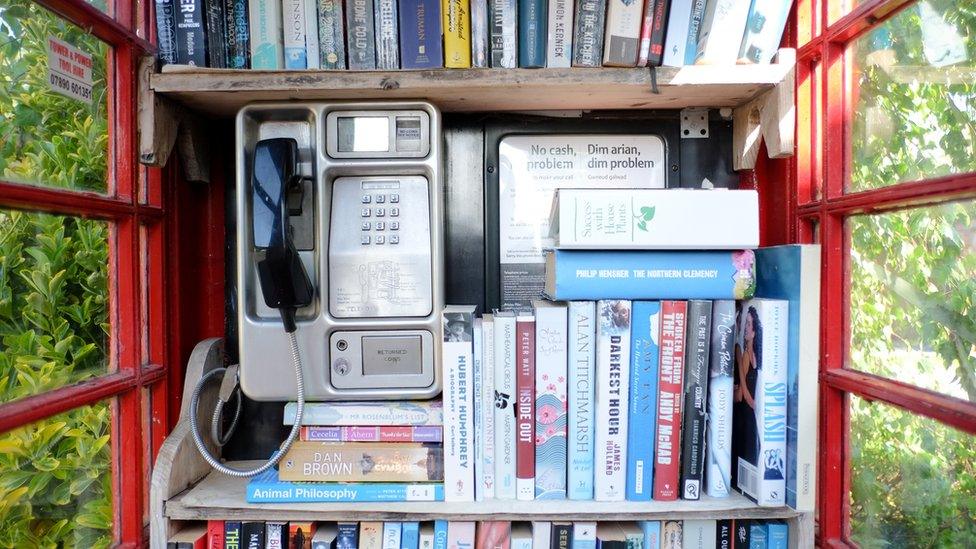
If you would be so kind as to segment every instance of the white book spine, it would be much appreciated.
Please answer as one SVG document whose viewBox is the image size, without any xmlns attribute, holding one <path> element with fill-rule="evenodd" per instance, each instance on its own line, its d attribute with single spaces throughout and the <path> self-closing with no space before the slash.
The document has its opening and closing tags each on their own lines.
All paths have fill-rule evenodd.
<svg viewBox="0 0 976 549">
<path fill-rule="evenodd" d="M 305 12 L 306 32 L 306 63 L 308 69 L 320 69 L 320 63 L 319 31 L 318 27 L 317 0 L 303 0 L 303 4 Z"/>
<path fill-rule="evenodd" d="M 444 438 L 444 475 L 445 501 L 474 501 L 473 408 L 472 372 L 473 368 L 473 317 L 474 307 L 462 307 L 448 306 L 442 312 L 443 336 L 442 358 L 443 362 Z"/>
<path fill-rule="evenodd" d="M 383 549 L 400 549 L 401 535 L 401 524 L 398 522 L 385 522 L 383 530 Z"/>
<path fill-rule="evenodd" d="M 684 65 L 685 52 L 691 14 L 694 0 L 672 0 L 666 30 L 662 65 L 666 66 L 679 67 Z"/>
<path fill-rule="evenodd" d="M 283 37 L 285 69 L 307 69 L 306 32 L 307 24 L 304 0 L 282 0 Z"/>
<path fill-rule="evenodd" d="M 746 21 L 749 11 L 749 3 L 738 0 L 712 0 L 708 2 L 700 30 L 696 55 L 696 64 L 734 65 L 745 29 Z"/>
<path fill-rule="evenodd" d="M 628 414 L 631 302 L 626 300 L 602 300 L 597 302 L 598 321 L 597 328 L 596 385 L 596 423 L 594 477 L 595 499 L 599 501 L 621 501 L 625 500 L 626 474 L 626 451 Z"/>
<path fill-rule="evenodd" d="M 683 520 L 683 532 L 682 549 L 716 549 L 717 521 L 705 519 Z"/>
<path fill-rule="evenodd" d="M 821 260 L 819 247 L 803 246 L 801 262 L 801 281 L 810 281 L 801 285 L 798 312 L 800 318 L 799 325 L 795 397 L 796 403 L 787 403 L 795 408 L 796 418 L 795 468 L 796 510 L 802 512 L 814 512 L 816 503 L 817 469 L 818 450 L 816 437 L 804 435 L 818 432 L 818 379 L 819 365 L 820 287 L 819 281 Z"/>
<path fill-rule="evenodd" d="M 418 544 L 418 549 L 434 549 L 434 532 L 432 528 L 427 528 L 422 525 L 420 530 Z"/>
<path fill-rule="evenodd" d="M 594 301 L 574 301 L 569 303 L 568 338 L 568 441 L 568 497 L 574 500 L 593 500 L 594 440 L 594 428 L 595 416 L 594 403 L 595 351 L 596 347 L 595 334 L 596 309 Z"/>
<path fill-rule="evenodd" d="M 484 436 L 481 401 L 483 378 L 483 333 L 482 329 L 483 319 L 475 318 L 473 322 L 473 357 L 472 386 L 473 404 L 472 409 L 474 416 L 474 471 L 475 479 L 474 492 L 476 501 L 484 501 L 484 494 L 482 488 L 484 484 L 484 446 L 483 442 Z"/>
<path fill-rule="evenodd" d="M 636 65 L 639 52 L 641 27 L 644 3 L 634 0 L 608 0 L 608 9 L 606 17 L 606 26 L 604 42 L 603 61 L 604 66 L 615 66 L 632 67 Z"/>
<path fill-rule="evenodd" d="M 487 68 L 490 64 L 489 35 L 489 15 L 488 0 L 470 0 L 470 12 L 471 24 L 470 28 L 471 36 L 471 47 L 472 51 L 471 60 L 471 64 L 472 68 Z"/>
<path fill-rule="evenodd" d="M 532 534 L 532 548 L 550 548 L 551 532 L 551 523 L 544 521 L 531 522 Z"/>
<path fill-rule="evenodd" d="M 572 533 L 572 549 L 596 549 L 596 534 L 597 522 L 582 522 L 574 521 Z"/>
<path fill-rule="evenodd" d="M 460 521 L 450 521 L 448 525 L 448 541 L 447 545 L 448 549 L 473 549 L 475 545 L 476 526 L 476 522 Z"/>
<path fill-rule="evenodd" d="M 516 428 L 514 399 L 515 395 L 516 329 L 514 315 L 500 315 L 494 317 L 494 335 L 495 367 L 494 388 L 495 418 L 495 498 L 505 500 L 514 500 L 516 496 Z"/>
<path fill-rule="evenodd" d="M 568 311 L 565 303 L 535 302 L 535 343 L 536 383 L 535 392 L 536 404 L 535 499 L 566 499 L 567 462 L 567 332 Z"/>
<path fill-rule="evenodd" d="M 734 355 L 735 303 L 728 300 L 718 300 L 713 303 L 713 314 L 711 339 L 708 395 L 707 399 L 708 413 L 706 451 L 706 464 L 704 475 L 706 494 L 711 497 L 727 497 L 731 487 L 731 461 Z"/>
<path fill-rule="evenodd" d="M 495 418 L 494 393 L 494 364 L 494 320 L 489 314 L 482 323 L 482 377 L 481 392 L 479 399 L 481 408 L 482 430 L 481 444 L 483 445 L 483 471 L 481 488 L 485 499 L 495 499 L 495 436 L 494 432 Z"/>
<path fill-rule="evenodd" d="M 574 3 L 570 0 L 549 0 L 548 24 L 547 33 L 547 68 L 571 68 L 572 56 L 572 39 L 574 31 L 573 21 L 574 11 Z"/>
</svg>

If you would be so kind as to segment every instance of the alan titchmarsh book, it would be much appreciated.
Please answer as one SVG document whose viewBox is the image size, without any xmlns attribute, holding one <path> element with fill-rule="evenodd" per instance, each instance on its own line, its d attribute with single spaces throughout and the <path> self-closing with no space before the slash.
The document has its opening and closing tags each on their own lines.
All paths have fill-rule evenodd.
<svg viewBox="0 0 976 549">
<path fill-rule="evenodd" d="M 671 0 L 658 0 L 655 5 L 654 16 L 652 23 L 646 63 L 639 66 L 660 66 L 663 60 L 665 39 L 670 10 Z"/>
<path fill-rule="evenodd" d="M 569 68 L 572 64 L 572 51 L 574 4 L 572 0 L 550 0 L 548 5 L 546 53 L 546 68 Z"/>
<path fill-rule="evenodd" d="M 239 521 L 224 521 L 224 545 L 225 549 L 241 549 L 242 545 L 241 531 L 242 527 L 242 523 Z"/>
<path fill-rule="evenodd" d="M 428 401 L 327 402 L 306 403 L 303 412 L 302 424 L 316 426 L 438 426 L 444 425 L 443 401 L 436 399 Z M 295 423 L 297 406 L 295 402 L 288 402 L 284 408 L 283 425 L 291 425 Z"/>
<path fill-rule="evenodd" d="M 598 67 L 602 65 L 602 59 L 604 42 L 605 17 L 607 0 L 579 0 L 576 5 L 573 45 L 573 67 Z"/>
<path fill-rule="evenodd" d="M 300 440 L 315 442 L 397 442 L 438 443 L 443 442 L 443 430 L 441 426 L 303 426 L 300 433 Z"/>
<path fill-rule="evenodd" d="M 265 525 L 265 545 L 260 549 L 284 549 L 288 547 L 287 543 L 288 533 L 288 523 L 284 522 L 267 522 Z"/>
<path fill-rule="evenodd" d="M 518 42 L 519 60 L 518 67 L 523 68 L 545 68 L 546 56 L 547 19 L 548 15 L 547 4 L 544 0 L 518 0 Z"/>
<path fill-rule="evenodd" d="M 288 482 L 279 480 L 277 470 L 271 469 L 254 477 L 248 482 L 246 490 L 246 499 L 248 503 L 316 503 L 428 501 L 444 501 L 444 487 L 442 483 L 328 483 Z"/>
<path fill-rule="evenodd" d="M 606 20 L 605 43 L 603 54 L 603 66 L 632 67 L 636 65 L 639 51 L 641 26 L 644 3 L 639 1 L 631 0 L 608 0 Z"/>
<path fill-rule="evenodd" d="M 681 463 L 682 463 L 680 479 L 683 500 L 699 500 L 702 492 L 703 471 L 705 463 L 706 406 L 708 384 L 709 352 L 711 337 L 711 324 L 712 302 L 704 300 L 693 300 L 688 302 L 688 314 L 687 318 L 684 383 Z"/>
<path fill-rule="evenodd" d="M 695 63 L 700 64 L 723 65 L 730 66 L 735 64 L 738 51 L 745 29 L 750 3 L 736 0 L 711 0 L 707 5 L 698 39 Z"/>
<path fill-rule="evenodd" d="M 443 67 L 443 51 L 441 35 L 441 7 L 440 0 L 398 0 L 400 37 L 400 54 L 401 68 L 406 69 L 430 69 Z"/>
<path fill-rule="evenodd" d="M 226 20 L 225 26 L 226 32 L 227 68 L 244 69 L 249 68 L 250 50 L 249 41 L 248 0 L 224 0 L 224 8 Z"/>
<path fill-rule="evenodd" d="M 175 11 L 176 41 L 176 47 L 177 63 L 202 67 L 207 67 L 207 45 L 205 27 L 205 11 L 204 0 L 184 0 L 179 2 L 179 9 Z"/>
<path fill-rule="evenodd" d="M 473 446 L 474 424 L 473 355 L 473 321 L 475 306 L 446 306 L 442 313 L 443 335 L 442 352 L 443 369 L 444 435 L 444 477 L 447 501 L 474 501 L 474 451 Z"/>
<path fill-rule="evenodd" d="M 448 68 L 469 68 L 471 64 L 470 17 L 470 7 L 469 0 L 441 0 L 444 40 L 444 66 Z"/>
<path fill-rule="evenodd" d="M 641 521 L 639 524 L 644 534 L 644 544 L 643 549 L 660 549 L 661 545 L 661 521 Z M 732 549 L 730 547 L 726 549 Z"/>
<path fill-rule="evenodd" d="M 740 303 L 739 324 L 736 345 L 736 382 L 733 417 L 733 486 L 761 506 L 781 506 L 785 504 L 785 496 L 788 381 L 787 370 L 789 301 L 756 298 Z"/>
<path fill-rule="evenodd" d="M 717 520 L 699 519 L 687 519 L 683 521 L 683 536 L 682 549 L 711 549 L 715 548 L 717 524 Z"/>
<path fill-rule="evenodd" d="M 347 0 L 346 5 L 346 21 L 348 68 L 352 70 L 372 70 L 376 68 L 375 36 L 375 26 L 373 5 L 372 0 Z"/>
<path fill-rule="evenodd" d="M 535 431 L 535 499 L 565 499 L 567 476 L 567 340 L 568 307 L 566 303 L 537 300 L 532 303 L 535 313 Z"/>
<path fill-rule="evenodd" d="M 471 67 L 476 68 L 485 68 L 489 67 L 490 60 L 489 41 L 489 17 L 488 0 L 470 0 L 470 29 L 471 51 Z"/>
<path fill-rule="evenodd" d="M 596 549 L 596 534 L 597 522 L 586 522 L 574 521 L 571 537 L 571 549 Z"/>
<path fill-rule="evenodd" d="M 596 415 L 594 481 L 595 499 L 599 501 L 621 501 L 625 499 L 626 481 L 628 408 L 632 305 L 628 300 L 602 300 L 597 302 L 598 315 L 596 361 Z"/>
<path fill-rule="evenodd" d="M 227 37 L 226 18 L 224 0 L 205 0 L 205 27 L 207 38 L 207 66 L 214 68 L 227 68 L 227 48 L 228 42 Z"/>
<path fill-rule="evenodd" d="M 747 299 L 753 295 L 755 288 L 754 254 L 752 250 L 732 251 L 641 251 L 623 250 L 611 251 L 554 249 L 546 251 L 544 294 L 552 300 L 579 300 L 609 298 L 643 300 L 666 299 Z"/>
<path fill-rule="evenodd" d="M 494 381 L 495 435 L 495 498 L 502 500 L 516 500 L 516 469 L 517 439 L 516 430 L 516 364 L 517 360 L 516 341 L 516 319 L 514 313 L 507 311 L 496 311 L 493 316 L 495 326 L 494 331 L 495 376 Z"/>
<path fill-rule="evenodd" d="M 476 534 L 476 523 L 472 521 L 451 521 L 448 523 L 447 536 L 447 549 L 469 549 L 474 547 Z"/>
<path fill-rule="evenodd" d="M 535 318 L 530 310 L 516 314 L 516 380 L 517 394 L 516 417 L 517 421 L 516 476 L 516 495 L 518 500 L 534 500 L 535 490 L 535 375 L 536 371 L 535 358 Z"/>
<path fill-rule="evenodd" d="M 731 461 L 733 382 L 735 326 L 735 302 L 730 300 L 718 300 L 713 303 L 709 365 L 708 392 L 708 421 L 706 439 L 706 462 L 704 474 L 705 493 L 712 497 L 727 497 L 731 486 Z"/>
<path fill-rule="evenodd" d="M 662 301 L 659 344 L 660 348 L 658 394 L 658 412 L 655 445 L 655 458 L 653 483 L 655 500 L 673 501 L 679 498 L 679 472 L 681 419 L 687 309 L 687 301 Z"/>
<path fill-rule="evenodd" d="M 307 68 L 306 29 L 304 0 L 282 0 L 283 43 L 284 49 L 284 68 L 292 70 L 303 70 Z"/>
<path fill-rule="evenodd" d="M 491 14 L 489 31 L 491 62 L 491 68 L 518 68 L 518 26 L 517 22 L 518 16 L 518 8 L 516 0 L 490 0 Z"/>
<path fill-rule="evenodd" d="M 658 382 L 660 303 L 655 301 L 634 301 L 633 306 L 632 329 L 632 346 L 630 368 L 629 420 L 627 450 L 627 478 L 626 499 L 633 501 L 651 501 L 653 493 L 654 441 L 656 437 L 656 417 Z"/>
<path fill-rule="evenodd" d="M 154 0 L 155 10 L 158 54 L 161 64 L 172 64 L 177 63 L 177 57 L 176 46 L 177 42 L 176 31 L 176 10 L 173 0 Z"/>
<path fill-rule="evenodd" d="M 801 434 L 817 432 L 819 351 L 820 299 L 820 245 L 788 245 L 763 248 L 756 251 L 757 265 L 757 296 L 789 300 L 789 325 L 787 375 L 787 427 L 786 504 L 801 512 L 814 511 L 817 463 L 816 439 Z"/>
<path fill-rule="evenodd" d="M 329 70 L 346 69 L 345 38 L 345 22 L 342 0 L 318 0 L 318 23 L 320 62 L 320 68 Z"/>
<path fill-rule="evenodd" d="M 357 549 L 358 545 L 358 523 L 354 522 L 339 522 L 337 525 L 336 549 Z"/>
<path fill-rule="evenodd" d="M 251 68 L 259 70 L 275 70 L 284 68 L 283 37 L 281 0 L 249 0 L 248 10 L 250 34 Z"/>
<path fill-rule="evenodd" d="M 398 18 L 397 0 L 374 0 L 374 13 L 376 30 L 376 68 L 382 70 L 396 70 L 400 68 Z"/>
<path fill-rule="evenodd" d="M 484 499 L 495 499 L 495 493 L 495 403 L 494 396 L 495 364 L 494 341 L 494 316 L 490 313 L 482 315 L 482 380 L 476 404 L 481 429 L 477 444 L 481 445 L 483 457 L 483 471 L 478 475 L 481 481 L 481 485 L 476 487 L 476 494 L 482 494 Z"/>
<path fill-rule="evenodd" d="M 753 0 L 751 3 L 745 31 L 739 50 L 738 62 L 767 64 L 771 62 L 778 50 L 793 2 L 780 0 Z"/>
<path fill-rule="evenodd" d="M 568 442 L 568 456 L 567 489 L 569 499 L 578 500 L 593 500 L 594 425 L 595 419 L 594 399 L 595 400 L 596 304 L 592 301 L 574 301 L 568 303 Z"/>
<path fill-rule="evenodd" d="M 402 532 L 402 527 L 400 522 L 387 521 L 383 523 L 382 544 L 382 549 L 400 549 Z"/>
<path fill-rule="evenodd" d="M 265 523 L 257 521 L 246 521 L 242 523 L 242 548 L 249 549 L 264 549 L 265 543 Z"/>
<path fill-rule="evenodd" d="M 668 19 L 666 27 L 662 61 L 662 65 L 666 66 L 679 67 L 684 65 L 685 53 L 693 6 L 697 0 L 670 0 L 670 8 L 668 14 Z"/>
<path fill-rule="evenodd" d="M 474 549 L 510 549 L 511 526 L 511 522 L 505 521 L 484 521 L 477 523 L 476 532 L 476 539 Z"/>
<path fill-rule="evenodd" d="M 296 441 L 284 456 L 279 467 L 279 479 L 284 481 L 307 482 L 424 482 L 445 480 L 445 453 L 443 447 L 437 444 L 403 443 L 396 444 L 364 442 L 318 442 Z"/>
</svg>

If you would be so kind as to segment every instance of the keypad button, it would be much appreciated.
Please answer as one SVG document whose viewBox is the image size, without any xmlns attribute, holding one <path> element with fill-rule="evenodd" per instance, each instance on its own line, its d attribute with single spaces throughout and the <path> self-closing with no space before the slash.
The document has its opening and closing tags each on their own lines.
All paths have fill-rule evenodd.
<svg viewBox="0 0 976 549">
<path fill-rule="evenodd" d="M 370 204 L 372 199 L 370 195 L 363 195 L 361 199 L 361 200 L 363 204 Z"/>
<path fill-rule="evenodd" d="M 361 244 L 364 245 L 369 245 L 371 241 L 371 237 L 368 235 L 362 235 L 361 238 Z"/>
<path fill-rule="evenodd" d="M 375 239 L 375 243 L 378 244 L 384 244 L 384 240 L 385 241 L 384 235 L 376 235 Z"/>
<path fill-rule="evenodd" d="M 382 221 L 378 221 L 375 226 L 376 230 L 381 231 L 385 230 L 386 227 L 386 223 Z"/>
<path fill-rule="evenodd" d="M 362 208 L 361 213 L 361 217 L 367 218 L 371 216 L 371 209 L 369 208 Z"/>
<path fill-rule="evenodd" d="M 389 244 L 394 245 L 392 244 L 397 244 L 399 243 L 399 239 L 398 235 L 394 234 L 393 234 L 389 236 Z"/>
<path fill-rule="evenodd" d="M 375 213 L 376 217 L 384 217 L 386 212 L 384 208 L 376 208 Z"/>
<path fill-rule="evenodd" d="M 399 201 L 399 195 L 397 194 L 391 194 L 390 197 L 390 203 L 398 203 Z"/>
<path fill-rule="evenodd" d="M 380 194 L 382 195 L 378 195 L 375 197 L 375 201 L 378 205 L 379 204 L 385 203 L 385 195 Z"/>
<path fill-rule="evenodd" d="M 362 223 L 362 227 L 361 227 L 363 231 L 367 231 L 371 230 L 371 223 L 367 221 Z"/>
<path fill-rule="evenodd" d="M 391 221 L 389 225 L 390 230 L 396 231 L 399 230 L 399 222 L 397 221 Z"/>
<path fill-rule="evenodd" d="M 390 216 L 393 217 L 397 217 L 399 214 L 399 208 L 395 207 L 391 208 L 390 209 Z"/>
</svg>

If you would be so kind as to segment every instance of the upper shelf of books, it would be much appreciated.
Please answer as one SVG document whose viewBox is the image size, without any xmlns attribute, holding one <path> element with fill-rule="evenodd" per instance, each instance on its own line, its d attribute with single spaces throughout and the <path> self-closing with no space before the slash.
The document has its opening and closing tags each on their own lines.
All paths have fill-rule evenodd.
<svg viewBox="0 0 976 549">
<path fill-rule="evenodd" d="M 781 50 L 778 63 L 723 66 L 693 65 L 677 67 L 635 68 L 459 69 L 400 71 L 276 71 L 212 69 L 181 65 L 166 65 L 162 72 L 150 75 L 150 87 L 155 93 L 163 95 L 197 111 L 219 116 L 230 116 L 243 106 L 253 101 L 411 99 L 426 99 L 448 112 L 561 110 L 678 109 L 690 107 L 740 107 L 791 77 L 795 55 Z"/>
</svg>

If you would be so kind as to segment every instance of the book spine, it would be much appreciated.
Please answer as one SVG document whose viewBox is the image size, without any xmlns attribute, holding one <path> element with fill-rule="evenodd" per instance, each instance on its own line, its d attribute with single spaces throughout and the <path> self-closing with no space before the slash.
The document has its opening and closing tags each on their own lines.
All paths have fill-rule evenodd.
<svg viewBox="0 0 976 549">
<path fill-rule="evenodd" d="M 494 347 L 494 321 L 486 318 L 482 325 L 483 339 L 483 347 L 482 391 L 479 398 L 483 430 L 481 443 L 483 447 L 483 469 L 481 490 L 484 495 L 485 499 L 495 499 L 495 411 L 494 388 L 495 370 Z"/>
<path fill-rule="evenodd" d="M 340 484 L 273 482 L 257 482 L 253 480 L 247 484 L 246 497 L 247 503 L 318 503 L 440 501 L 444 501 L 444 487 L 442 483 L 346 483 Z"/>
<path fill-rule="evenodd" d="M 303 415 L 302 425 L 344 426 L 443 426 L 443 408 L 440 401 L 403 401 L 401 402 L 351 403 L 331 403 L 319 402 L 306 404 Z M 283 425 L 291 425 L 295 422 L 296 408 L 295 403 L 288 403 L 285 407 L 283 418 Z"/>
<path fill-rule="evenodd" d="M 476 530 L 476 523 L 469 521 L 449 521 L 447 531 L 447 549 L 470 549 L 474 547 Z"/>
<path fill-rule="evenodd" d="M 621 501 L 625 499 L 626 477 L 626 453 L 628 418 L 629 368 L 631 333 L 632 303 L 625 300 L 602 300 L 597 302 L 598 322 L 597 326 L 596 373 L 596 424 L 594 477 L 595 499 L 599 501 Z"/>
<path fill-rule="evenodd" d="M 553 523 L 550 542 L 550 549 L 571 549 L 572 545 L 573 527 L 573 523 Z"/>
<path fill-rule="evenodd" d="M 318 0 L 302 0 L 304 12 L 305 30 L 306 65 L 308 69 L 319 69 L 321 56 L 320 49 L 317 7 Z"/>
<path fill-rule="evenodd" d="M 469 0 L 442 0 L 442 10 L 444 41 L 444 67 L 449 68 L 469 68 L 471 64 L 471 53 Z"/>
<path fill-rule="evenodd" d="M 288 527 L 287 523 L 279 522 L 267 522 L 265 526 L 265 545 L 260 549 L 283 549 L 287 548 Z"/>
<path fill-rule="evenodd" d="M 677 520 L 662 521 L 662 528 L 661 547 L 664 549 L 682 549 L 683 541 L 683 521 Z"/>
<path fill-rule="evenodd" d="M 485 521 L 477 523 L 476 539 L 474 549 L 509 549 L 510 545 L 511 529 L 511 523 L 507 521 Z"/>
<path fill-rule="evenodd" d="M 650 46 L 654 14 L 658 2 L 654 0 L 646 0 L 644 6 L 640 30 L 640 41 L 636 66 L 640 67 L 647 66 L 650 50 Z"/>
<path fill-rule="evenodd" d="M 737 519 L 735 522 L 733 531 L 734 541 L 734 546 L 736 549 L 741 548 L 749 548 L 751 544 L 751 526 L 754 520 L 742 519 Z"/>
<path fill-rule="evenodd" d="M 399 549 L 418 549 L 419 545 L 420 527 L 419 522 L 403 522 L 401 525 L 401 541 Z"/>
<path fill-rule="evenodd" d="M 396 70 L 400 68 L 398 34 L 397 0 L 374 0 L 374 12 L 376 23 L 376 49 L 377 69 L 386 70 Z"/>
<path fill-rule="evenodd" d="M 405 442 L 438 443 L 443 441 L 443 431 L 441 426 L 375 426 L 371 427 L 355 426 L 303 426 L 300 435 L 300 440 L 314 442 Z"/>
<path fill-rule="evenodd" d="M 671 0 L 657 0 L 655 7 L 651 30 L 648 59 L 646 65 L 649 66 L 661 66 L 664 53 L 666 29 L 666 25 L 669 18 L 670 10 Z"/>
<path fill-rule="evenodd" d="M 358 523 L 352 522 L 339 522 L 337 526 L 336 549 L 356 549 L 358 546 Z"/>
<path fill-rule="evenodd" d="M 224 0 L 226 22 L 227 58 L 227 67 L 235 69 L 246 69 L 249 65 L 249 38 L 248 15 L 248 0 Z"/>
<path fill-rule="evenodd" d="M 639 525 L 644 535 L 644 549 L 661 549 L 661 521 L 641 521 Z"/>
<path fill-rule="evenodd" d="M 567 487 L 569 499 L 588 500 L 593 499 L 593 485 L 594 431 L 595 413 L 594 409 L 595 389 L 593 381 L 595 376 L 595 324 L 596 312 L 595 303 L 591 301 L 577 301 L 569 303 L 568 310 L 568 409 L 568 456 Z"/>
<path fill-rule="evenodd" d="M 697 519 L 683 521 L 683 548 L 692 549 L 715 549 L 716 529 L 717 520 Z"/>
<path fill-rule="evenodd" d="M 638 301 L 633 303 L 632 349 L 631 358 L 628 437 L 627 450 L 627 470 L 626 499 L 634 501 L 648 501 L 652 500 L 653 479 L 654 445 L 656 430 L 656 418 L 659 350 L 658 343 L 660 311 L 660 302 Z"/>
<path fill-rule="evenodd" d="M 179 8 L 175 13 L 176 24 L 177 56 L 177 63 L 201 67 L 207 67 L 207 53 L 206 34 L 204 28 L 205 8 L 203 4 L 204 0 L 179 0 Z"/>
<path fill-rule="evenodd" d="M 224 545 L 225 527 L 224 521 L 220 520 L 209 520 L 207 524 L 207 548 L 219 548 L 223 549 Z"/>
<path fill-rule="evenodd" d="M 688 26 L 688 30 L 684 52 L 684 65 L 690 65 L 694 64 L 697 51 L 697 46 L 702 22 L 706 6 L 706 0 L 694 0 Z"/>
<path fill-rule="evenodd" d="M 738 59 L 739 63 L 753 63 L 766 64 L 770 62 L 778 50 L 792 4 L 775 0 L 754 0 L 751 4 L 747 20 L 746 30 L 741 42 Z"/>
<path fill-rule="evenodd" d="M 764 300 L 762 326 L 766 330 L 762 335 L 762 367 L 756 387 L 756 417 L 762 419 L 759 429 L 760 450 L 756 464 L 759 481 L 757 503 L 762 506 L 781 506 L 785 504 L 786 452 L 786 426 L 788 391 L 787 387 L 788 325 L 789 303 L 784 300 Z"/>
<path fill-rule="evenodd" d="M 284 59 L 285 69 L 302 70 L 307 69 L 306 32 L 305 10 L 303 0 L 281 0 L 282 5 Z"/>
<path fill-rule="evenodd" d="M 693 300 L 688 305 L 687 341 L 685 359 L 683 406 L 682 446 L 681 455 L 682 462 L 681 475 L 682 498 L 688 500 L 700 500 L 705 456 L 704 446 L 705 441 L 708 364 L 710 343 L 711 313 L 712 305 L 710 301 Z"/>
<path fill-rule="evenodd" d="M 734 542 L 734 534 L 735 520 L 731 519 L 722 519 L 717 521 L 716 528 L 716 534 L 715 545 L 716 549 L 732 549 L 735 547 Z"/>
<path fill-rule="evenodd" d="M 491 68 L 516 68 L 518 64 L 518 9 L 516 0 L 491 0 L 491 23 L 490 30 Z"/>
<path fill-rule="evenodd" d="M 442 351 L 444 374 L 444 470 L 447 501 L 474 501 L 474 471 L 472 437 L 474 433 L 472 372 L 473 366 L 473 307 L 460 309 L 445 309 L 443 314 L 444 336 Z M 465 335 L 461 341 L 452 341 L 451 331 L 446 326 L 456 323 L 460 324 Z"/>
<path fill-rule="evenodd" d="M 551 543 L 551 522 L 536 521 L 531 523 L 531 539 L 533 548 L 541 548 L 545 549 L 550 547 Z"/>
<path fill-rule="evenodd" d="M 342 0 L 319 0 L 318 7 L 318 21 L 320 64 L 320 68 L 331 70 L 346 69 L 344 19 Z"/>
<path fill-rule="evenodd" d="M 785 522 L 779 521 L 770 521 L 766 523 L 767 531 L 767 545 L 768 549 L 788 549 L 789 543 L 789 533 L 788 526 Z"/>
<path fill-rule="evenodd" d="M 605 43 L 603 54 L 603 65 L 609 66 L 632 67 L 636 65 L 639 51 L 643 3 L 635 0 L 608 0 L 608 10 L 606 18 Z"/>
<path fill-rule="evenodd" d="M 546 57 L 547 15 L 546 4 L 544 0 L 518 0 L 519 68 L 540 68 L 545 67 Z"/>
<path fill-rule="evenodd" d="M 241 549 L 242 545 L 241 544 L 242 539 L 241 536 L 242 523 L 238 521 L 224 521 L 224 543 L 223 547 L 226 549 Z"/>
<path fill-rule="evenodd" d="M 551 68 L 569 68 L 572 64 L 572 37 L 574 28 L 573 24 L 574 6 L 572 0 L 550 0 L 548 5 L 546 61 L 545 66 Z"/>
<path fill-rule="evenodd" d="M 383 526 L 382 541 L 382 549 L 400 549 L 402 530 L 401 524 L 398 522 L 384 522 Z"/>
<path fill-rule="evenodd" d="M 227 68 L 227 48 L 228 44 L 226 22 L 226 17 L 224 11 L 224 0 L 205 0 L 206 12 L 206 34 L 208 67 L 217 68 Z"/>
<path fill-rule="evenodd" d="M 251 521 L 253 522 L 243 522 L 241 527 L 242 547 L 249 549 L 264 549 L 265 543 L 265 526 L 263 522 Z"/>
<path fill-rule="evenodd" d="M 284 67 L 282 35 L 282 20 L 280 0 L 249 0 L 248 14 L 249 16 L 251 63 L 251 69 L 268 70 L 276 70 Z"/>
<path fill-rule="evenodd" d="M 567 309 L 564 303 L 556 306 L 536 307 L 535 349 L 535 499 L 566 499 L 567 458 Z"/>
<path fill-rule="evenodd" d="M 596 549 L 596 534 L 597 522 L 584 522 L 574 521 L 571 537 L 571 549 Z"/>
<path fill-rule="evenodd" d="M 352 70 L 372 70 L 376 68 L 375 42 L 375 33 L 372 0 L 349 0 L 347 4 L 346 15 L 348 66 Z"/>
<path fill-rule="evenodd" d="M 535 324 L 535 317 L 530 314 L 519 314 L 516 319 L 517 382 L 517 404 L 516 495 L 518 500 L 533 500 L 535 491 Z"/>
<path fill-rule="evenodd" d="M 155 8 L 158 56 L 162 65 L 177 63 L 177 59 L 176 46 L 177 42 L 176 33 L 176 16 L 174 4 L 174 0 L 155 0 Z"/>
<path fill-rule="evenodd" d="M 671 0 L 668 20 L 664 35 L 665 35 L 662 64 L 666 66 L 679 67 L 683 65 L 691 15 L 694 0 Z"/>
<path fill-rule="evenodd" d="M 749 549 L 768 549 L 768 534 L 766 524 L 762 521 L 754 520 L 749 523 L 750 535 Z"/>
<path fill-rule="evenodd" d="M 601 66 L 604 43 L 605 17 L 607 0 L 579 0 L 576 5 L 575 24 L 575 31 L 573 41 L 573 67 L 596 67 Z"/>
<path fill-rule="evenodd" d="M 407 443 L 397 444 L 375 443 L 325 443 L 300 441 L 294 443 L 287 453 L 279 470 L 279 479 L 283 481 L 313 482 L 420 482 L 444 480 L 444 471 L 438 463 L 444 459 L 443 450 L 439 447 Z"/>
<path fill-rule="evenodd" d="M 428 522 L 421 525 L 418 542 L 418 549 L 434 549 L 434 531 L 433 524 Z"/>
<path fill-rule="evenodd" d="M 488 0 L 470 0 L 470 8 L 471 58 L 471 67 L 478 68 L 487 68 L 489 65 L 489 58 L 490 54 L 488 40 L 489 29 Z"/>
<path fill-rule="evenodd" d="M 735 303 L 730 300 L 720 300 L 713 303 L 713 317 L 711 331 L 711 343 L 709 373 L 708 402 L 707 452 L 705 474 L 705 493 L 712 497 L 725 497 L 729 494 L 731 475 L 732 402 L 733 394 L 734 339 L 735 325 Z"/>
<path fill-rule="evenodd" d="M 749 9 L 748 3 L 731 0 L 714 0 L 708 3 L 702 23 L 698 39 L 695 64 L 734 65 L 744 32 Z"/>
<path fill-rule="evenodd" d="M 494 349 L 495 353 L 494 403 L 495 409 L 495 460 L 496 498 L 504 500 L 516 499 L 516 414 L 515 410 L 516 376 L 516 332 L 515 317 L 510 315 L 506 316 L 496 315 L 494 319 L 495 325 Z"/>
<path fill-rule="evenodd" d="M 474 493 L 475 501 L 481 501 L 485 499 L 483 490 L 484 482 L 484 446 L 483 441 L 485 437 L 481 401 L 484 371 L 483 358 L 483 318 L 474 318 L 473 323 L 473 342 L 472 394 L 473 431 L 474 465 Z"/>
<path fill-rule="evenodd" d="M 448 549 L 448 533 L 449 523 L 445 520 L 434 520 L 434 549 Z"/>
<path fill-rule="evenodd" d="M 383 522 L 361 522 L 359 534 L 360 549 L 382 549 L 382 544 Z"/>
<path fill-rule="evenodd" d="M 399 0 L 399 25 L 400 29 L 401 67 L 405 69 L 426 69 L 443 67 L 443 52 L 441 36 L 441 17 L 440 0 Z"/>
<path fill-rule="evenodd" d="M 681 419 L 682 382 L 685 347 L 685 332 L 687 309 L 687 303 L 682 301 L 662 301 L 661 306 L 661 327 L 659 340 L 660 344 L 657 434 L 655 442 L 654 500 L 672 501 L 678 499 L 679 491 L 679 459 Z"/>
</svg>

